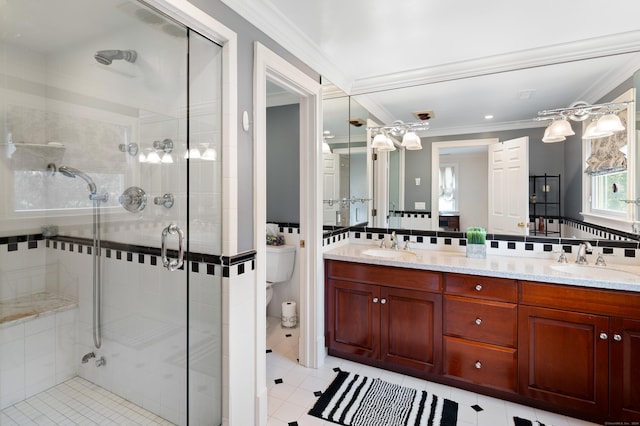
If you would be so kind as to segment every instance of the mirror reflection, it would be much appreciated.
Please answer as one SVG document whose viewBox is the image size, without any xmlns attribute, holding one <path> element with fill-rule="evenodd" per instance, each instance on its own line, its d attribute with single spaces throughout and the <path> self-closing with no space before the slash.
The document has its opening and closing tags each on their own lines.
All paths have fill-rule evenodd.
<svg viewBox="0 0 640 426">
<path fill-rule="evenodd" d="M 489 226 L 488 192 L 489 188 L 488 171 L 481 167 L 485 162 L 481 149 L 455 145 L 461 141 L 480 141 L 489 139 L 501 142 L 528 137 L 526 182 L 506 195 L 521 194 L 525 208 L 525 217 L 517 222 L 522 225 L 504 233 L 526 235 L 571 237 L 571 230 L 560 233 L 560 218 L 596 223 L 583 215 L 582 185 L 585 165 L 582 135 L 583 130 L 579 123 L 573 123 L 575 134 L 560 143 L 543 143 L 542 139 L 548 122 L 534 120 L 539 111 L 567 107 L 577 100 L 592 104 L 610 102 L 626 91 L 635 88 L 638 82 L 633 73 L 640 66 L 639 53 L 633 53 L 564 63 L 390 90 L 352 95 L 348 110 L 341 117 L 373 120 L 371 126 L 389 124 L 397 119 L 409 122 L 420 120 L 417 112 L 430 111 L 430 129 L 419 133 L 423 149 L 416 151 L 399 150 L 378 153 L 369 149 L 367 164 L 368 197 L 372 206 L 368 209 L 367 226 L 429 230 L 464 230 L 468 226 Z M 541 203 L 534 207 L 530 204 L 535 186 L 530 182 L 534 176 L 555 176 L 549 184 L 549 192 L 535 196 L 554 196 L 554 201 L 541 213 Z M 615 196 L 633 200 L 637 198 L 635 182 L 628 186 L 634 192 Z M 635 115 L 629 127 L 629 142 L 635 146 Z M 612 229 L 631 232 L 636 229 L 629 223 Z M 637 204 L 630 203 L 632 222 L 637 220 Z M 364 149 L 363 142 L 354 140 L 349 149 Z M 350 212 L 349 225 L 362 224 L 358 219 Z M 325 116 L 325 130 L 330 130 L 334 123 Z M 633 151 L 628 153 L 634 168 L 637 154 Z M 385 160 L 382 168 L 374 165 L 382 156 Z M 491 110 L 502 112 L 489 118 Z M 561 90 L 569 84 L 572 90 Z M 361 108 L 355 115 L 351 109 Z M 378 159 L 374 162 L 372 154 L 377 154 Z M 543 216 L 543 228 L 538 224 Z M 434 173 L 434 163 L 439 169 Z"/>
</svg>

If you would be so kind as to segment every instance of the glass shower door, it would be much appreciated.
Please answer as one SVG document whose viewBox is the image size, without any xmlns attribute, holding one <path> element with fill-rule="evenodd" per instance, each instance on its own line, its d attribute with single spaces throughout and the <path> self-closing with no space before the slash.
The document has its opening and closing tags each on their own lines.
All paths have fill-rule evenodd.
<svg viewBox="0 0 640 426">
<path fill-rule="evenodd" d="M 221 47 L 140 2 L 116 0 L 64 0 L 53 2 L 25 0 L 0 7 L 0 130 L 2 134 L 0 172 L 0 240 L 10 242 L 11 260 L 0 254 L 0 301 L 50 298 L 45 305 L 61 302 L 49 312 L 38 312 L 36 324 L 28 325 L 21 315 L 15 339 L 0 344 L 0 409 L 8 408 L 40 393 L 77 379 L 102 395 L 113 395 L 103 401 L 121 401 L 102 412 L 78 413 L 79 420 L 101 424 L 101 416 L 120 424 L 140 414 L 179 425 L 217 425 L 221 423 L 221 145 Z M 75 392 L 68 403 L 79 405 L 83 394 Z M 19 357 L 8 348 L 24 348 Z M 25 334 L 26 329 L 38 331 L 33 336 Z"/>
</svg>

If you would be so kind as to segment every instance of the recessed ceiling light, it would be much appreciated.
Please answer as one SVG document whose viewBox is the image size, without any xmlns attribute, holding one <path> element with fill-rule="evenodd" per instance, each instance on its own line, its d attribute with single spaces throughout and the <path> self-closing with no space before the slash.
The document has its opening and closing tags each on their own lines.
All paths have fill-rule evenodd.
<svg viewBox="0 0 640 426">
<path fill-rule="evenodd" d="M 490 114 L 486 115 L 483 117 L 487 120 L 490 120 L 494 118 L 494 116 Z"/>
</svg>

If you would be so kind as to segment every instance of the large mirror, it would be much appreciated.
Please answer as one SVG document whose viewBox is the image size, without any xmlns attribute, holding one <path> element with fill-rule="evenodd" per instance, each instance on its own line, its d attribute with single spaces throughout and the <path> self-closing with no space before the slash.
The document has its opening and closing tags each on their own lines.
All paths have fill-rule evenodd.
<svg viewBox="0 0 640 426">
<path fill-rule="evenodd" d="M 368 111 L 343 92 L 337 89 L 329 83 L 324 83 L 323 88 L 323 119 L 324 125 L 323 138 L 323 224 L 328 228 L 342 228 L 350 226 L 368 225 L 371 212 L 371 197 L 369 185 L 372 175 L 369 169 L 367 150 L 367 121 L 370 117 Z"/>
<path fill-rule="evenodd" d="M 342 102 L 349 107 L 340 120 L 354 138 L 349 144 L 349 152 L 354 158 L 367 149 L 359 138 L 366 135 L 366 126 L 356 127 L 348 123 L 349 119 L 373 120 L 374 125 L 389 124 L 396 120 L 407 122 L 417 121 L 416 112 L 430 111 L 430 129 L 421 133 L 422 150 L 408 151 L 402 150 L 380 153 L 385 159 L 384 169 L 370 164 L 371 157 L 364 161 L 367 170 L 368 190 L 361 198 L 362 188 L 359 183 L 350 182 L 350 190 L 344 197 L 368 200 L 367 214 L 350 212 L 348 222 L 343 219 L 342 225 L 365 224 L 369 226 L 398 228 L 463 230 L 472 225 L 486 226 L 483 216 L 476 213 L 480 210 L 486 211 L 484 191 L 488 191 L 487 171 L 479 165 L 486 162 L 488 140 L 501 142 L 528 137 L 527 158 L 527 175 L 532 176 L 553 176 L 545 186 L 558 203 L 547 210 L 543 233 L 535 219 L 542 214 L 530 212 L 532 222 L 525 224 L 526 230 L 519 228 L 512 233 L 547 236 L 554 225 L 554 218 L 564 217 L 583 221 L 582 184 L 584 171 L 582 129 L 581 123 L 572 123 L 576 134 L 559 143 L 545 143 L 541 142 L 547 122 L 534 120 L 538 111 L 566 107 L 579 100 L 592 104 L 609 102 L 638 83 L 633 73 L 640 67 L 640 53 L 627 53 L 502 72 L 390 90 L 358 94 Z M 452 187 L 459 203 L 448 208 L 434 207 L 434 189 L 443 192 L 443 187 L 449 198 Z M 376 206 L 376 192 L 386 185 L 384 205 Z M 531 190 L 527 183 L 520 190 L 530 202 Z M 456 180 L 454 186 L 435 182 L 434 176 L 446 181 Z M 332 122 L 325 113 L 325 129 L 331 130 Z M 360 159 L 349 162 L 353 173 Z M 437 172 L 431 167 L 434 163 L 439 165 Z M 629 141 L 635 143 L 635 131 Z M 445 216 L 458 216 L 457 221 Z M 629 198 L 637 199 L 635 191 Z M 630 163 L 638 164 L 635 158 Z M 370 214 L 377 209 L 376 216 Z"/>
</svg>

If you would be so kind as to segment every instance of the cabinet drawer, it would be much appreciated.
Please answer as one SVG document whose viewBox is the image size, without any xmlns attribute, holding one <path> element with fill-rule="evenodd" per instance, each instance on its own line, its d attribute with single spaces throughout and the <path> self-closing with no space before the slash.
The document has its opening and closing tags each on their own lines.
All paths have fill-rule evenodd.
<svg viewBox="0 0 640 426">
<path fill-rule="evenodd" d="M 457 274 L 449 274 L 444 274 L 444 283 L 445 293 L 488 300 L 492 300 L 517 303 L 517 281 L 509 279 Z"/>
<path fill-rule="evenodd" d="M 440 292 L 442 288 L 441 283 L 441 273 L 432 271 L 427 271 L 415 269 L 384 266 L 330 260 L 326 261 L 326 276 L 329 278 L 371 284 L 386 285 L 384 286 L 414 290 L 436 292 Z"/>
<path fill-rule="evenodd" d="M 444 319 L 444 334 L 497 345 L 516 347 L 517 343 L 517 305 L 509 303 L 490 301 L 483 301 L 455 296 L 445 296 Z"/>
<path fill-rule="evenodd" d="M 479 385 L 515 392 L 517 383 L 517 351 L 514 349 L 480 343 L 446 336 L 444 340 L 444 374 L 461 380 Z"/>
</svg>

